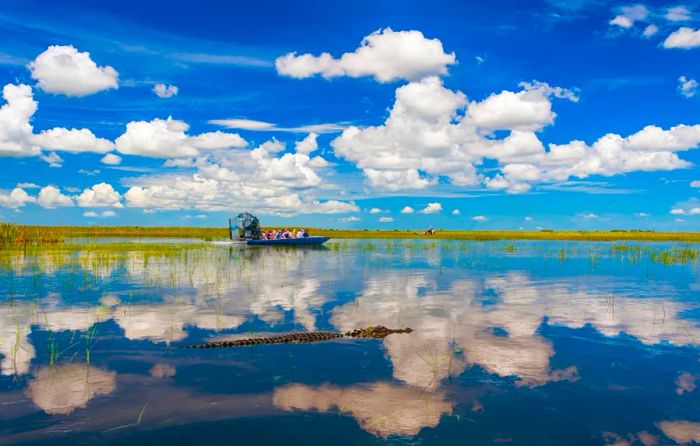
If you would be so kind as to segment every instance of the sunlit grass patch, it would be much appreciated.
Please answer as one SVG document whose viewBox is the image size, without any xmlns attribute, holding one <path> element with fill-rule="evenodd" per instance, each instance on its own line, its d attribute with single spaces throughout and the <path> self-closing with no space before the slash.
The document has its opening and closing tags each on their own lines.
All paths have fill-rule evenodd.
<svg viewBox="0 0 700 446">
<path fill-rule="evenodd" d="M 15 247 L 22 247 L 30 245 L 49 244 L 54 244 L 63 242 L 63 237 L 60 232 L 54 228 L 48 227 L 40 227 L 24 226 L 13 224 L 0 222 L 0 248 L 5 249 Z"/>
</svg>

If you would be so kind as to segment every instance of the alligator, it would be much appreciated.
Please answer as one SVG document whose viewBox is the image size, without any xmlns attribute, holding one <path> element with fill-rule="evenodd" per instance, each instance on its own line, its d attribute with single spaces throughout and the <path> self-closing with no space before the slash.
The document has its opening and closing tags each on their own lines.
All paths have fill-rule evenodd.
<svg viewBox="0 0 700 446">
<path fill-rule="evenodd" d="M 220 341 L 196 344 L 182 347 L 185 348 L 211 348 L 234 347 L 258 345 L 270 344 L 293 343 L 308 343 L 328 341 L 344 338 L 365 338 L 382 339 L 391 334 L 398 333 L 412 333 L 412 328 L 390 329 L 383 326 L 374 326 L 366 328 L 343 332 L 301 332 L 269 337 L 249 338 L 225 341 Z"/>
</svg>

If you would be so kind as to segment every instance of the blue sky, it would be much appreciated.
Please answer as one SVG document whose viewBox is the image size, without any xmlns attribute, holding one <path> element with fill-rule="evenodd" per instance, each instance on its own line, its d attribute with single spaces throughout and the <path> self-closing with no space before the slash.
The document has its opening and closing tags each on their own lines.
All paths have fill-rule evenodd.
<svg viewBox="0 0 700 446">
<path fill-rule="evenodd" d="M 695 79 L 700 79 L 700 6 L 690 2 L 619 3 L 596 1 L 488 2 L 306 2 L 268 2 L 263 6 L 204 0 L 193 6 L 178 2 L 150 1 L 135 8 L 127 2 L 42 2 L 29 0 L 0 6 L 0 78 L 4 96 L 0 118 L 0 218 L 13 222 L 65 224 L 223 225 L 227 216 L 251 209 L 270 224 L 360 228 L 625 228 L 697 230 L 700 214 L 698 161 L 700 97 Z"/>
</svg>

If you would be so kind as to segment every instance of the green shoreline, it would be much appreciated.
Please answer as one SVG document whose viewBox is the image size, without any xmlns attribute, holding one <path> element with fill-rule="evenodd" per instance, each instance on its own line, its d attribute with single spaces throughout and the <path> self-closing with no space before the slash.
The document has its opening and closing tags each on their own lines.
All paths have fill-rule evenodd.
<svg viewBox="0 0 700 446">
<path fill-rule="evenodd" d="M 583 241 L 676 241 L 700 243 L 700 232 L 663 232 L 636 230 L 588 231 L 558 230 L 523 231 L 519 230 L 439 230 L 433 235 L 427 235 L 419 230 L 353 230 L 318 228 L 307 228 L 311 234 L 328 236 L 337 239 L 429 239 L 452 240 L 560 240 Z M 83 237 L 87 238 L 110 237 L 139 238 L 151 237 L 180 238 L 199 238 L 207 240 L 228 239 L 228 230 L 224 227 L 211 228 L 203 227 L 109 226 L 42 226 L 18 225 L 2 223 L 0 227 L 0 245 L 19 244 L 27 244 L 62 243 L 66 238 Z"/>
</svg>

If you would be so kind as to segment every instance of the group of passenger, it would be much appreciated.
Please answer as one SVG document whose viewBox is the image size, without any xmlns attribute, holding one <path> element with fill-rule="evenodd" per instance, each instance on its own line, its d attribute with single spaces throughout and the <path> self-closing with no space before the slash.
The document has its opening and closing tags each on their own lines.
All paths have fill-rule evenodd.
<svg viewBox="0 0 700 446">
<path fill-rule="evenodd" d="M 294 229 L 292 230 L 282 229 L 278 231 L 272 230 L 266 231 L 261 234 L 261 239 L 265 240 L 269 240 L 288 239 L 309 237 L 308 232 L 302 228 L 298 230 Z"/>
</svg>

